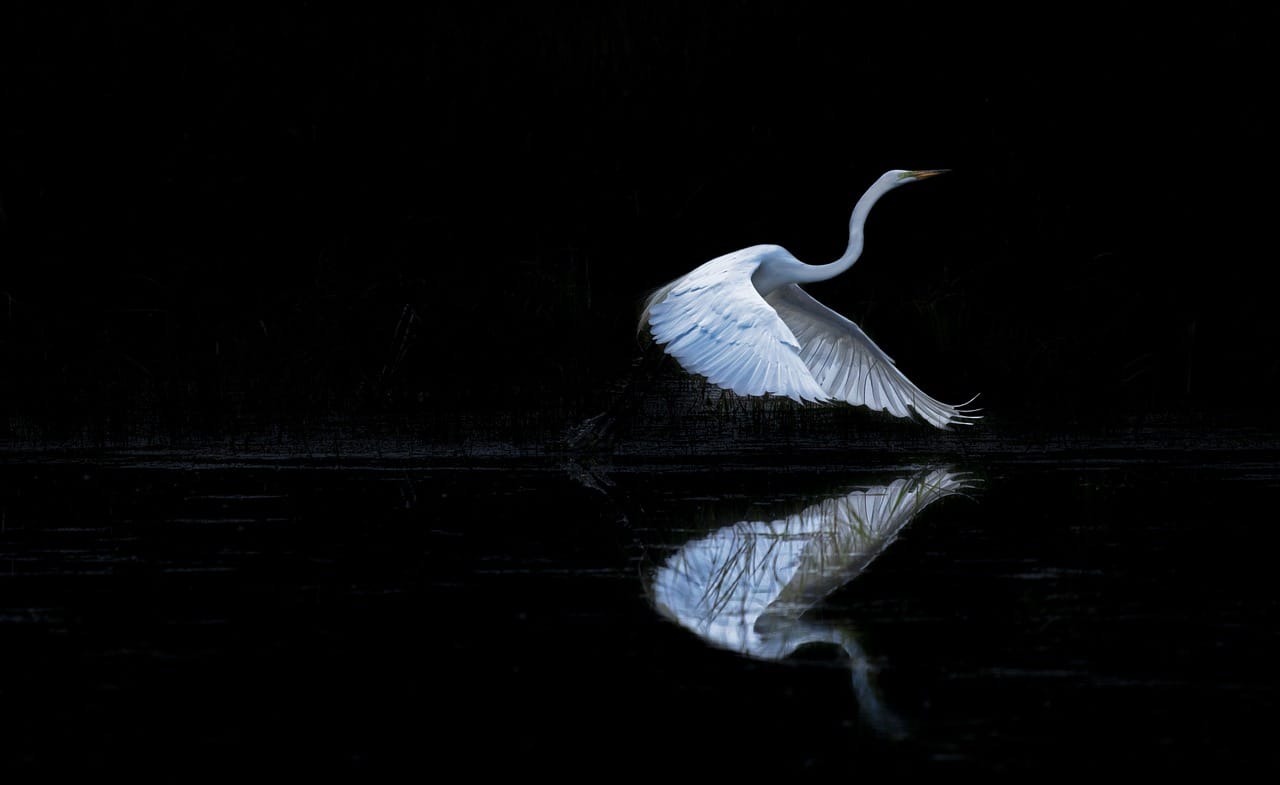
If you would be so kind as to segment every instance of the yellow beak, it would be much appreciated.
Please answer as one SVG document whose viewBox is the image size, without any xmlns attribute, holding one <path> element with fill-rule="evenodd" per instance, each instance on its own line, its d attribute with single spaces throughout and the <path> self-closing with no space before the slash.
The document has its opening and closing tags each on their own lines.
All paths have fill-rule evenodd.
<svg viewBox="0 0 1280 785">
<path fill-rule="evenodd" d="M 908 172 L 906 176 L 911 177 L 917 180 L 921 180 L 951 171 L 948 169 L 935 169 L 933 170 L 919 170 Z"/>
</svg>

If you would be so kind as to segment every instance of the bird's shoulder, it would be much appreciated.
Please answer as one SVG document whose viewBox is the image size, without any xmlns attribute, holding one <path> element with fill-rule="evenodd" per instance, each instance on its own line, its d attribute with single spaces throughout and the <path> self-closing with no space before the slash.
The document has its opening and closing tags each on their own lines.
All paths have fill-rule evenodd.
<svg viewBox="0 0 1280 785">
<path fill-rule="evenodd" d="M 711 259 L 693 270 L 686 276 L 687 280 L 703 282 L 714 282 L 727 281 L 743 277 L 749 277 L 766 260 L 781 258 L 789 255 L 781 246 L 765 244 L 752 246 L 736 250 Z"/>
</svg>

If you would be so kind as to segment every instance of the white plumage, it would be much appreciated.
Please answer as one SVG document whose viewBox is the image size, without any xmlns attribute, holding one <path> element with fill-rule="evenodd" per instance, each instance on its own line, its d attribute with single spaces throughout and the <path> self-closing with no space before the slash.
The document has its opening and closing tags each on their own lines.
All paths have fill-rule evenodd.
<svg viewBox="0 0 1280 785">
<path fill-rule="evenodd" d="M 783 659 L 805 643 L 820 641 L 844 643 L 844 634 L 807 617 L 804 613 L 830 593 L 852 580 L 894 541 L 903 528 L 930 504 L 969 488 L 969 478 L 949 467 L 938 467 L 882 485 L 822 500 L 797 513 L 773 520 L 740 521 L 688 542 L 664 561 L 651 578 L 651 598 L 658 611 L 717 646 L 762 659 Z"/>
<path fill-rule="evenodd" d="M 839 401 L 907 418 L 913 412 L 934 426 L 968 425 L 978 418 L 974 411 L 941 402 L 922 392 L 856 324 L 812 298 L 798 284 L 830 279 L 851 267 L 861 253 L 863 226 L 871 206 L 885 193 L 902 184 L 927 178 L 944 170 L 892 170 L 883 174 L 859 200 L 851 216 L 849 246 L 840 259 L 825 265 L 804 264 L 778 245 L 757 245 L 717 257 L 656 291 L 647 301 L 640 327 L 648 326 L 655 341 L 687 371 L 704 376 L 713 384 L 743 396 L 778 395 L 803 403 Z"/>
</svg>

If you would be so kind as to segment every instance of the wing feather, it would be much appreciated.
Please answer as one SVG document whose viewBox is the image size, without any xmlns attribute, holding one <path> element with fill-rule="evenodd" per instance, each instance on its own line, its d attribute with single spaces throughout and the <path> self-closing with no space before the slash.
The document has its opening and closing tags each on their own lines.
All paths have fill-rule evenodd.
<svg viewBox="0 0 1280 785">
<path fill-rule="evenodd" d="M 908 406 L 926 421 L 940 428 L 958 424 L 970 424 L 979 417 L 970 410 L 943 403 L 925 394 L 898 369 L 891 358 L 872 341 L 856 324 L 825 306 L 793 283 L 776 289 L 764 298 L 803 347 L 817 346 L 811 353 L 802 348 L 799 355 L 830 398 L 889 412 L 900 417 L 909 417 Z"/>
<path fill-rule="evenodd" d="M 788 397 L 800 402 L 829 400 L 829 396 L 800 355 L 801 344 L 786 323 L 756 290 L 751 278 L 769 248 L 757 246 L 715 258 L 661 289 L 648 304 L 645 315 L 656 343 L 664 345 L 664 351 L 676 358 L 687 371 L 705 376 L 710 382 L 741 395 L 762 395 L 768 393 Z"/>
</svg>

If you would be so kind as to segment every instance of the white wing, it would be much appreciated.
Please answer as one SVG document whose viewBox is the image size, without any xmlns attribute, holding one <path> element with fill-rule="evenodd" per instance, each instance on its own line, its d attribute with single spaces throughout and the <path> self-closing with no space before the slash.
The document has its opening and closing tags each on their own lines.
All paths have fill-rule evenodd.
<svg viewBox="0 0 1280 785">
<path fill-rule="evenodd" d="M 895 480 L 889 484 L 824 500 L 799 514 L 805 524 L 801 531 L 810 541 L 794 574 L 805 577 L 791 579 L 777 594 L 767 612 L 790 612 L 809 607 L 835 588 L 848 582 L 861 573 L 893 542 L 901 530 L 923 510 L 938 500 L 957 494 L 971 486 L 970 475 L 946 466 Z"/>
<path fill-rule="evenodd" d="M 893 362 L 856 324 L 825 306 L 793 283 L 776 289 L 765 298 L 800 343 L 800 357 L 828 397 L 877 410 L 886 410 L 899 417 L 909 417 L 908 407 L 913 408 L 923 419 L 942 429 L 955 424 L 969 425 L 978 417 L 969 410 L 943 403 L 925 394 L 900 371 Z"/>
<path fill-rule="evenodd" d="M 742 521 L 719 529 L 708 536 L 687 542 L 658 569 L 652 579 L 652 600 L 659 611 L 716 645 L 763 658 L 782 658 L 811 637 L 818 628 L 804 621 L 804 612 L 831 592 L 853 580 L 892 543 L 902 529 L 927 506 L 968 487 L 968 478 L 944 466 L 914 477 L 900 478 L 888 484 L 820 501 L 798 513 L 770 521 Z"/>
<path fill-rule="evenodd" d="M 751 278 L 764 256 L 775 247 L 757 246 L 727 254 L 707 262 L 659 292 L 647 312 L 653 338 L 688 371 L 705 376 L 712 383 L 741 395 L 777 394 L 799 401 L 824 401 L 830 399 L 799 355 L 801 344 L 791 330 L 754 287 Z"/>
</svg>

